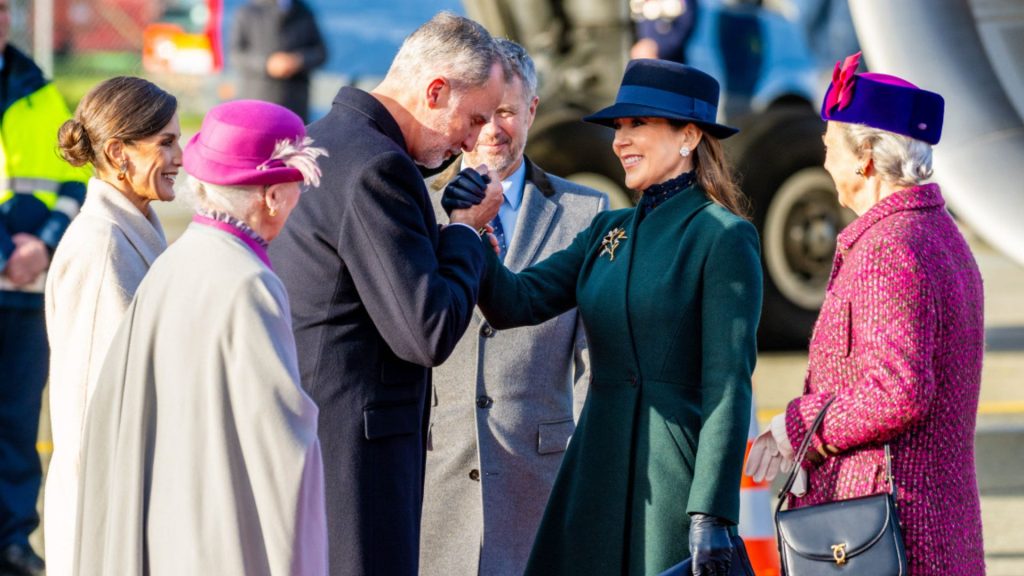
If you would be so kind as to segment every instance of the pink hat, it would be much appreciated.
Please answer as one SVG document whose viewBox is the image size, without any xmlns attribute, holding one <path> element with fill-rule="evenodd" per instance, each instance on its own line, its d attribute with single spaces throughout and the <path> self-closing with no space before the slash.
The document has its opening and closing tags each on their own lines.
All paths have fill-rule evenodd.
<svg viewBox="0 0 1024 576">
<path fill-rule="evenodd" d="M 303 175 L 298 169 L 287 166 L 281 159 L 272 159 L 278 146 L 282 141 L 300 144 L 305 140 L 305 127 L 300 117 L 282 106 L 258 100 L 237 100 L 214 106 L 205 116 L 200 131 L 191 138 L 183 154 L 183 167 L 190 175 L 203 182 L 220 185 L 268 185 L 288 182 L 303 181 Z"/>
</svg>

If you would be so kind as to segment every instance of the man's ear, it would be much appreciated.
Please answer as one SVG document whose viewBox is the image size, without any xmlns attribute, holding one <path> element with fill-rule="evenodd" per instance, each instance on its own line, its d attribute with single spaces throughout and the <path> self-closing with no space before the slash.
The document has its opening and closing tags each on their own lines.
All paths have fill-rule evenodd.
<svg viewBox="0 0 1024 576">
<path fill-rule="evenodd" d="M 529 119 L 527 124 L 527 128 L 531 128 L 535 118 L 537 109 L 539 102 L 539 97 L 534 96 L 531 100 L 528 107 L 527 114 L 529 115 Z"/>
<path fill-rule="evenodd" d="M 450 94 L 451 88 L 450 84 L 445 77 L 436 77 L 428 84 L 426 94 L 426 100 L 428 108 L 432 109 L 446 106 L 447 100 Z"/>
</svg>

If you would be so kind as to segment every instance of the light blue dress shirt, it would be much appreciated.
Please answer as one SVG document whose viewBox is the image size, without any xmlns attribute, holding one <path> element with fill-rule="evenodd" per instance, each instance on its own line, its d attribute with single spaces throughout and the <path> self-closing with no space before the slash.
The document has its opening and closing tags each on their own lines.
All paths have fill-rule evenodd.
<svg viewBox="0 0 1024 576">
<path fill-rule="evenodd" d="M 498 216 L 501 222 L 505 235 L 507 247 L 511 245 L 514 235 L 519 212 L 522 204 L 525 182 L 525 161 L 523 161 L 517 169 L 506 179 L 502 181 L 504 199 L 500 208 Z"/>
</svg>

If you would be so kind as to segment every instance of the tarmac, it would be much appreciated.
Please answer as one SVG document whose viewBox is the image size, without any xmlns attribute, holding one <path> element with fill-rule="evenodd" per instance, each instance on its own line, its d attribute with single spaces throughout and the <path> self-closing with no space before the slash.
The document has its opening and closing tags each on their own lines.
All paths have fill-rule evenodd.
<svg viewBox="0 0 1024 576">
<path fill-rule="evenodd" d="M 976 437 L 976 465 L 981 499 L 987 573 L 991 576 L 1024 576 L 1024 388 L 1021 384 L 1024 377 L 1024 267 L 997 252 L 965 228 L 965 233 L 981 270 L 985 289 L 986 347 Z M 801 393 L 807 361 L 806 352 L 760 353 L 754 377 L 754 387 L 758 419 L 763 429 L 771 417 L 783 410 L 789 400 Z M 190 213 L 182 200 L 168 204 L 158 204 L 157 210 L 170 241 L 178 237 L 187 223 Z M 52 449 L 49 424 L 48 399 L 45 398 L 38 445 L 45 472 Z M 32 544 L 41 555 L 45 554 L 41 528 L 32 535 Z"/>
</svg>

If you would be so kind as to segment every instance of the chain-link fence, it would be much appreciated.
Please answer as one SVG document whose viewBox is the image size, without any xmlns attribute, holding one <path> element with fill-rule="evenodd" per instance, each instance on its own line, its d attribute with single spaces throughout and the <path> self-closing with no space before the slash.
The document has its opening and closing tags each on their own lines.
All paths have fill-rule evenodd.
<svg viewBox="0 0 1024 576">
<path fill-rule="evenodd" d="M 205 0 L 12 0 L 11 5 L 11 43 L 30 54 L 54 81 L 72 108 L 89 89 L 104 79 L 119 75 L 134 75 L 148 78 L 178 96 L 183 125 L 197 123 L 203 112 L 211 106 L 219 79 L 213 72 L 213 56 L 203 28 L 208 17 Z M 191 69 L 180 71 L 167 64 L 169 57 L 176 63 L 191 62 Z M 168 53 L 187 43 L 195 47 L 190 54 L 199 54 L 201 58 L 189 57 L 184 50 Z"/>
</svg>

